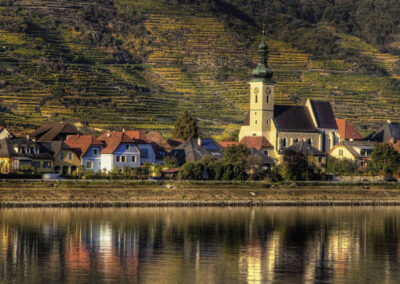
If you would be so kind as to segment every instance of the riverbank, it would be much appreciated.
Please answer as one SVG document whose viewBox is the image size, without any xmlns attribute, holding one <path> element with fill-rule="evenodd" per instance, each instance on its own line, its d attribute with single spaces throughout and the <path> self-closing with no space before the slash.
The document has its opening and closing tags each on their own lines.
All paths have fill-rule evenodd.
<svg viewBox="0 0 400 284">
<path fill-rule="evenodd" d="M 2 181 L 0 185 L 0 207 L 105 207 L 160 206 L 342 206 L 349 205 L 353 206 L 370 205 L 400 205 L 400 184 L 322 183 L 306 183 L 274 184 L 259 182 L 174 182 L 169 183 L 159 182 L 137 181 L 72 181 L 50 182 L 12 181 Z"/>
</svg>

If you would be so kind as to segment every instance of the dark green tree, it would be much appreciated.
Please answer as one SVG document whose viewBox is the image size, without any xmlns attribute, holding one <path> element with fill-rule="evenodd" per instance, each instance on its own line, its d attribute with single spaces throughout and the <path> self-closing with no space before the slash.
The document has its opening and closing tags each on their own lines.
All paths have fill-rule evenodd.
<svg viewBox="0 0 400 284">
<path fill-rule="evenodd" d="M 291 181 L 297 181 L 312 180 L 318 178 L 318 171 L 313 164 L 314 163 L 309 163 L 307 157 L 300 153 L 292 151 L 287 151 L 283 156 L 283 163 L 280 165 L 279 172 L 283 179 Z"/>
<path fill-rule="evenodd" d="M 188 112 L 189 111 L 183 111 L 177 118 L 174 124 L 173 135 L 176 138 L 180 138 L 186 140 L 190 138 L 197 137 L 198 137 L 199 133 L 198 127 L 197 124 L 197 120 L 191 116 Z"/>
<path fill-rule="evenodd" d="M 383 174 L 386 176 L 391 176 L 399 169 L 400 165 L 400 155 L 394 148 L 387 144 L 376 144 L 374 147 L 371 159 L 371 163 L 369 165 L 369 169 L 371 173 L 376 174 Z"/>
<path fill-rule="evenodd" d="M 348 159 L 338 159 L 331 157 L 329 157 L 327 161 L 327 170 L 329 173 L 341 175 L 349 175 L 354 174 L 355 170 L 356 172 L 357 167 L 355 162 Z"/>
<path fill-rule="evenodd" d="M 243 162 L 250 156 L 251 152 L 247 147 L 241 144 L 237 144 L 239 145 L 233 145 L 228 147 L 224 149 L 223 154 L 223 161 L 228 163 Z"/>
</svg>

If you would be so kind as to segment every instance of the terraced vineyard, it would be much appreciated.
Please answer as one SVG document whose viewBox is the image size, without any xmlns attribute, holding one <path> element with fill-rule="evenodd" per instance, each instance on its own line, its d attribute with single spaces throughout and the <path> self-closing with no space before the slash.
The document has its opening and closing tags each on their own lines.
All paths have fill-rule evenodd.
<svg viewBox="0 0 400 284">
<path fill-rule="evenodd" d="M 189 5 L 175 5 L 153 0 L 115 0 L 113 4 L 102 4 L 96 1 L 62 1 L 27 0 L 11 2 L 4 6 L 0 1 L 0 33 L 0 119 L 16 133 L 25 133 L 44 122 L 66 120 L 90 126 L 93 131 L 116 128 L 140 128 L 166 130 L 170 128 L 177 114 L 186 109 L 200 119 L 200 125 L 204 131 L 214 133 L 239 126 L 248 108 L 248 81 L 257 59 L 257 47 L 259 40 L 259 29 L 249 25 L 247 34 L 238 33 L 211 12 L 200 11 Z M 315 60 L 312 55 L 295 48 L 289 43 L 268 38 L 270 50 L 269 63 L 275 74 L 277 103 L 291 104 L 304 102 L 308 98 L 332 101 L 337 118 L 347 118 L 367 130 L 388 119 L 397 121 L 400 106 L 399 87 L 399 75 L 395 70 L 400 58 L 382 52 L 353 36 L 337 32 L 332 27 L 323 27 L 341 39 L 341 48 L 356 50 L 369 57 L 387 71 L 388 76 L 373 76 L 359 74 L 352 70 L 353 64 L 342 59 Z"/>
</svg>

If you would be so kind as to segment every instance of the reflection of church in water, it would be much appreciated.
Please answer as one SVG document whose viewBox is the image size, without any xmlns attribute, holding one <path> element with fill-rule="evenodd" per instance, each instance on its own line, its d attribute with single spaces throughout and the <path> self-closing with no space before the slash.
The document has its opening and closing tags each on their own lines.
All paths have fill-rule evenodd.
<svg viewBox="0 0 400 284">
<path fill-rule="evenodd" d="M 282 150 L 297 143 L 306 142 L 326 154 L 338 140 L 338 130 L 333 111 L 330 102 L 307 100 L 306 105 L 278 105 L 274 103 L 274 89 L 273 72 L 268 66 L 268 47 L 265 41 L 264 34 L 258 48 L 259 57 L 259 61 L 257 66 L 252 73 L 253 78 L 250 82 L 250 109 L 239 133 L 239 140 L 248 137 L 260 136 L 266 139 L 262 149 L 265 154 L 274 158 L 278 158 Z"/>
</svg>

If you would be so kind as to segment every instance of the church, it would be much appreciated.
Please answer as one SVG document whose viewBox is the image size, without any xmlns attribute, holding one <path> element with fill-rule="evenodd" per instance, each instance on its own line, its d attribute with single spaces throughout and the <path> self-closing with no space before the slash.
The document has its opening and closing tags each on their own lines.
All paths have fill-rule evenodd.
<svg viewBox="0 0 400 284">
<path fill-rule="evenodd" d="M 240 130 L 239 136 L 239 140 L 258 137 L 267 140 L 266 147 L 261 150 L 271 158 L 278 159 L 285 149 L 297 143 L 305 142 L 324 153 L 328 153 L 331 148 L 338 142 L 339 138 L 338 129 L 332 107 L 330 102 L 322 101 L 307 100 L 304 105 L 279 105 L 274 103 L 274 87 L 273 72 L 268 66 L 268 59 L 269 49 L 263 32 L 261 42 L 258 47 L 259 60 L 257 66 L 252 73 L 252 80 L 249 82 L 250 86 L 250 107 L 245 120 Z"/>
</svg>

